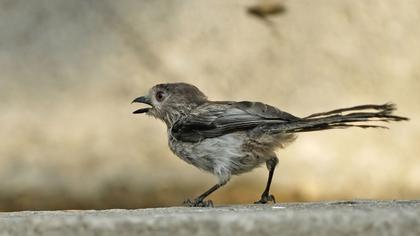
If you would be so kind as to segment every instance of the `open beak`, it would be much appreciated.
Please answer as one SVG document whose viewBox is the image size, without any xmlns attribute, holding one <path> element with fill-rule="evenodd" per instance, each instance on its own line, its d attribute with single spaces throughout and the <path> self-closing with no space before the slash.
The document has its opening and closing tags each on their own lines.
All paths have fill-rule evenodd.
<svg viewBox="0 0 420 236">
<path fill-rule="evenodd" d="M 152 106 L 151 100 L 146 96 L 143 96 L 139 97 L 133 100 L 132 103 L 142 103 L 147 104 L 151 106 Z M 147 108 L 142 108 L 137 110 L 133 112 L 133 114 L 137 114 L 144 113 L 148 112 L 151 108 L 149 107 Z"/>
</svg>

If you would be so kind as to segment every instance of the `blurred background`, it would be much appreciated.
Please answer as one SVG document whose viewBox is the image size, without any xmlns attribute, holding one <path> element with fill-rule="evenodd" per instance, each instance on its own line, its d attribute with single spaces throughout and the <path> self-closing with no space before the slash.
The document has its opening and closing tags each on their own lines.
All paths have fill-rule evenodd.
<svg viewBox="0 0 420 236">
<path fill-rule="evenodd" d="M 102 1 L 66 0 L 48 1 L 0 0 L 0 210 L 136 208 L 179 205 L 186 198 L 197 196 L 215 183 L 215 178 L 186 164 L 171 153 L 167 146 L 166 129 L 163 123 L 146 116 L 130 114 L 140 106 L 129 103 L 157 83 L 182 81 L 195 84 L 213 100 L 246 100 L 263 101 L 298 116 L 359 104 L 393 102 L 399 105 L 398 114 L 410 117 L 410 122 L 389 124 L 390 130 L 353 129 L 301 134 L 295 143 L 278 153 L 280 163 L 275 174 L 272 191 L 279 202 L 296 201 L 315 201 L 335 199 L 411 199 L 420 197 L 420 160 L 418 156 L 420 135 L 419 113 L 420 85 L 420 2 L 415 0 L 396 1 L 392 0 L 311 0 L 271 2 L 248 0 L 183 1 L 179 0 L 141 0 Z M 258 199 L 266 183 L 267 170 L 263 167 L 234 179 L 210 197 L 218 204 L 251 203 Z M 281 5 L 281 10 L 265 17 L 263 3 Z"/>
</svg>

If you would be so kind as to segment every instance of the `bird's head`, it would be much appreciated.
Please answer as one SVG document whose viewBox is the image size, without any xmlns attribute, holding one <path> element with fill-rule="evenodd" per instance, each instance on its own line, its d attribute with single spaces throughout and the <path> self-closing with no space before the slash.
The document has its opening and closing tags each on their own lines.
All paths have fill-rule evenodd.
<svg viewBox="0 0 420 236">
<path fill-rule="evenodd" d="M 183 116 L 188 115 L 191 110 L 207 101 L 207 97 L 195 86 L 185 83 L 169 83 L 165 84 L 159 84 L 152 87 L 146 96 L 139 97 L 133 100 L 133 103 L 143 103 L 149 105 L 150 107 L 138 109 L 132 113 L 136 114 L 145 113 L 162 120 L 170 127 L 180 118 Z"/>
</svg>

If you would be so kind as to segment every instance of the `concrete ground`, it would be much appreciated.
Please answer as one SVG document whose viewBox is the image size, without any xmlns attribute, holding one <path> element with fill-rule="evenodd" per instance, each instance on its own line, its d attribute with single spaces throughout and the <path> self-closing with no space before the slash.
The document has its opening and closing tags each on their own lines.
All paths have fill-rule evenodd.
<svg viewBox="0 0 420 236">
<path fill-rule="evenodd" d="M 241 205 L 219 206 L 212 208 L 189 208 L 181 207 L 126 210 L 118 209 L 81 211 L 77 210 L 65 211 L 28 211 L 22 212 L 0 213 L 0 235 L 64 235 L 120 235 L 217 235 L 352 235 L 420 235 L 420 201 L 356 201 L 319 202 L 315 203 L 295 203 L 268 205 Z"/>
</svg>

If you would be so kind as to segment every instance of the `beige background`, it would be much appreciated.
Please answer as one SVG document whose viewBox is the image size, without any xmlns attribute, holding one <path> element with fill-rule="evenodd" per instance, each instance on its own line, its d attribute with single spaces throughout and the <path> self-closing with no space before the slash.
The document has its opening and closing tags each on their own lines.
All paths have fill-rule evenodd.
<svg viewBox="0 0 420 236">
<path fill-rule="evenodd" d="M 249 0 L 213 0 L 94 1 L 74 0 L 47 1 L 0 0 L 0 210 L 38 209 L 136 207 L 177 205 L 186 198 L 199 194 L 214 183 L 215 178 L 182 162 L 168 151 L 164 124 L 151 118 L 130 113 L 140 106 L 130 104 L 133 98 L 143 94 L 156 83 L 182 81 L 195 84 L 213 100 L 253 100 L 266 102 L 298 116 L 357 104 L 394 102 L 399 105 L 398 113 L 412 118 L 408 123 L 390 124 L 390 130 L 370 130 L 352 129 L 303 134 L 288 149 L 279 151 L 280 161 L 272 190 L 279 201 L 302 201 L 361 198 L 420 198 L 419 120 L 420 80 L 420 2 L 413 0 L 396 1 L 392 0 L 319 0 L 283 1 L 287 13 L 272 18 L 270 25 L 245 13 L 247 7 L 258 2 Z M 218 203 L 248 203 L 258 199 L 266 181 L 267 170 L 262 168 L 236 178 L 211 197 Z"/>
</svg>

